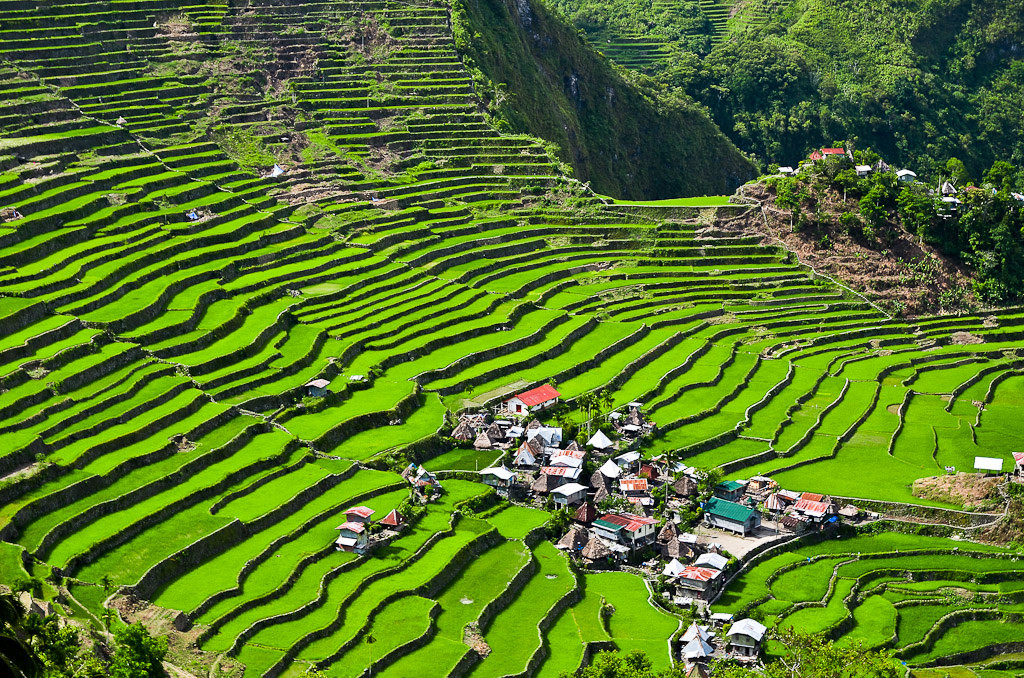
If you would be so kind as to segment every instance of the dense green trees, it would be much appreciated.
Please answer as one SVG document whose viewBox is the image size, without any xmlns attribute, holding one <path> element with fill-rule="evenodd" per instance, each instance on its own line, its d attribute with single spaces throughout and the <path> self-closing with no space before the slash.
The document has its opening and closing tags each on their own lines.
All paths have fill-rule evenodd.
<svg viewBox="0 0 1024 678">
<path fill-rule="evenodd" d="M 115 630 L 113 644 L 97 636 L 89 643 L 84 642 L 80 628 L 55 615 L 44 617 L 28 613 L 13 594 L 1 594 L 0 599 L 0 674 L 23 678 L 100 678 L 106 676 L 113 678 L 156 678 L 165 674 L 162 665 L 168 646 L 166 638 L 153 638 L 141 622 Z M 100 644 L 108 644 L 114 655 L 108 664 L 103 659 L 109 652 L 98 652 Z"/>
<path fill-rule="evenodd" d="M 525 0 L 456 0 L 452 6 L 452 23 L 456 44 L 473 78 L 477 94 L 484 100 L 498 129 L 530 133 L 557 145 L 557 155 L 572 167 L 578 179 L 589 183 L 596 192 L 627 198 L 661 198 L 730 192 L 756 174 L 754 167 L 695 103 L 680 90 L 670 92 L 648 79 L 623 71 L 596 54 L 572 25 L 541 2 Z"/>
<path fill-rule="evenodd" d="M 741 148 L 766 163 L 790 164 L 834 138 L 847 138 L 879 149 L 890 161 L 913 166 L 922 176 L 940 173 L 950 157 L 962 158 L 961 166 L 978 176 L 997 159 L 1024 164 L 1024 139 L 1020 134 L 1020 112 L 1024 106 L 1024 64 L 1016 48 L 1023 33 L 1024 0 L 996 4 L 973 0 L 953 0 L 941 3 L 927 0 L 815 0 L 781 4 L 758 0 L 742 3 L 743 12 L 761 12 L 768 20 L 762 25 L 729 24 L 729 38 L 713 47 L 699 39 L 709 30 L 688 16 L 699 9 L 693 1 L 668 15 L 653 8 L 637 9 L 633 0 L 547 0 L 598 38 L 609 30 L 624 34 L 667 36 L 674 55 L 655 66 L 654 76 L 666 90 L 682 91 L 707 107 L 716 123 Z M 684 16 L 689 35 L 679 41 L 670 37 Z"/>
<path fill-rule="evenodd" d="M 841 191 L 856 207 L 855 211 L 840 215 L 838 221 L 866 241 L 883 244 L 891 229 L 902 229 L 945 254 L 968 265 L 973 271 L 975 296 L 984 304 L 997 304 L 1020 301 L 1024 296 L 1024 203 L 1018 190 L 1024 187 L 1024 176 L 1019 168 L 1006 161 L 997 161 L 986 171 L 980 186 L 973 185 L 962 162 L 953 157 L 946 164 L 936 184 L 946 179 L 959 186 L 955 201 L 944 202 L 939 186 L 921 182 L 900 182 L 892 171 L 875 172 L 863 178 L 857 177 L 845 162 L 819 162 L 794 177 L 770 177 L 766 183 L 775 192 L 775 205 L 794 214 L 793 228 L 802 228 L 805 209 L 813 202 L 812 189 Z M 872 151 L 857 151 L 857 162 L 869 162 L 878 156 Z"/>
</svg>

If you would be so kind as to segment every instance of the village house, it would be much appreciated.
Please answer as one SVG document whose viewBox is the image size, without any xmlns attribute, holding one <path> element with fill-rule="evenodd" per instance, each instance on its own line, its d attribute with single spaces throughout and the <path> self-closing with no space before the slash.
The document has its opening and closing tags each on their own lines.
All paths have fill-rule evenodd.
<svg viewBox="0 0 1024 678">
<path fill-rule="evenodd" d="M 700 567 L 707 567 L 719 570 L 724 572 L 728 564 L 728 558 L 718 553 L 707 552 L 701 555 L 694 561 L 693 565 Z"/>
<path fill-rule="evenodd" d="M 698 666 L 709 659 L 715 650 L 704 638 L 696 637 L 686 642 L 681 651 L 681 655 L 684 661 L 689 665 L 694 665 Z"/>
<path fill-rule="evenodd" d="M 820 524 L 828 521 L 837 514 L 837 509 L 834 503 L 830 501 L 807 499 L 801 498 L 793 507 L 794 512 L 803 516 L 811 523 Z"/>
<path fill-rule="evenodd" d="M 504 465 L 497 467 L 489 467 L 482 470 L 479 473 L 482 478 L 484 483 L 496 489 L 497 493 L 501 496 L 507 497 L 510 489 L 517 479 L 516 473 L 508 469 Z"/>
<path fill-rule="evenodd" d="M 558 427 L 537 426 L 527 429 L 525 433 L 528 440 L 536 438 L 546 447 L 558 447 L 562 441 L 562 429 Z"/>
<path fill-rule="evenodd" d="M 814 161 L 826 159 L 848 159 L 847 152 L 844 148 L 822 148 L 815 151 L 810 155 L 810 159 Z"/>
<path fill-rule="evenodd" d="M 586 500 L 587 492 L 587 487 L 578 483 L 572 482 L 553 488 L 550 493 L 553 501 L 556 505 L 562 508 L 575 505 Z"/>
<path fill-rule="evenodd" d="M 732 625 L 728 632 L 728 646 L 730 651 L 737 655 L 745 657 L 756 657 L 759 652 L 761 642 L 767 630 L 765 626 L 753 619 L 745 618 Z"/>
<path fill-rule="evenodd" d="M 545 466 L 540 469 L 541 475 L 551 477 L 558 480 L 555 486 L 557 486 L 577 481 L 582 470 L 582 467 L 558 466 Z"/>
<path fill-rule="evenodd" d="M 690 565 L 684 568 L 675 579 L 677 586 L 693 594 L 697 599 L 708 601 L 719 591 L 724 580 L 722 571 L 713 568 Z"/>
<path fill-rule="evenodd" d="M 325 397 L 328 393 L 329 381 L 325 379 L 319 378 L 310 381 L 303 385 L 307 396 L 320 398 Z"/>
<path fill-rule="evenodd" d="M 345 510 L 346 522 L 336 528 L 340 533 L 335 542 L 337 550 L 360 554 L 364 553 L 368 544 L 368 528 L 374 511 L 365 506 L 360 506 Z"/>
<path fill-rule="evenodd" d="M 576 511 L 573 517 L 573 521 L 582 525 L 589 526 L 597 518 L 595 506 L 589 502 L 584 502 Z"/>
<path fill-rule="evenodd" d="M 916 173 L 908 169 L 901 169 L 896 172 L 897 180 L 902 183 L 912 183 L 916 181 L 917 177 Z"/>
<path fill-rule="evenodd" d="M 520 416 L 531 412 L 535 412 L 557 403 L 560 396 L 559 392 L 547 383 L 509 398 L 503 402 L 503 409 L 509 413 Z"/>
<path fill-rule="evenodd" d="M 589 534 L 585 527 L 578 525 L 572 525 L 559 541 L 555 543 L 555 547 L 559 549 L 564 550 L 573 555 L 577 555 L 589 541 Z"/>
<path fill-rule="evenodd" d="M 649 487 L 647 479 L 642 478 L 629 478 L 619 480 L 619 489 L 630 503 L 640 506 L 654 506 L 654 501 L 648 491 Z"/>
<path fill-rule="evenodd" d="M 543 460 L 545 453 L 545 447 L 542 440 L 537 437 L 533 437 L 520 444 L 513 458 L 513 465 L 519 467 L 527 466 L 531 467 L 536 466 Z"/>
<path fill-rule="evenodd" d="M 855 165 L 855 171 L 858 177 L 866 177 L 871 173 L 872 169 L 871 165 Z"/>
<path fill-rule="evenodd" d="M 411 462 L 401 474 L 401 477 L 409 482 L 417 492 L 425 493 L 438 493 L 442 491 L 442 486 L 436 475 L 420 465 Z"/>
<path fill-rule="evenodd" d="M 473 427 L 469 423 L 467 419 L 462 419 L 459 423 L 453 430 L 451 434 L 452 438 L 460 441 L 467 442 L 473 440 L 477 437 L 477 433 Z"/>
<path fill-rule="evenodd" d="M 738 533 L 744 536 L 756 530 L 761 524 L 760 514 L 754 509 L 732 502 L 718 498 L 711 498 L 704 504 L 704 520 L 710 526 Z"/>
<path fill-rule="evenodd" d="M 618 479 L 622 472 L 621 468 L 611 460 L 609 459 L 598 469 L 598 473 L 610 480 Z"/>
<path fill-rule="evenodd" d="M 657 536 L 655 548 L 663 558 L 676 559 L 685 562 L 690 562 L 700 554 L 700 549 L 698 545 L 696 535 L 688 533 L 680 533 L 675 523 L 669 520 Z"/>
<path fill-rule="evenodd" d="M 655 542 L 655 527 L 657 523 L 655 519 L 628 513 L 618 514 L 609 513 L 602 516 L 593 522 L 593 528 L 598 536 L 624 545 L 631 549 L 636 549 Z"/>
<path fill-rule="evenodd" d="M 742 498 L 746 490 L 746 485 L 737 481 L 725 481 L 716 485 L 714 489 L 714 496 L 718 498 L 733 502 L 737 501 Z"/>
</svg>

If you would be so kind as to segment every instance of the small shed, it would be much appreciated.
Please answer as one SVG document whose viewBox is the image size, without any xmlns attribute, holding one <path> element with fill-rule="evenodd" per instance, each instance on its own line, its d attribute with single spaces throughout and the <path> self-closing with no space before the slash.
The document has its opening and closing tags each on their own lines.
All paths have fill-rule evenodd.
<svg viewBox="0 0 1024 678">
<path fill-rule="evenodd" d="M 872 169 L 871 165 L 855 165 L 855 171 L 858 177 L 866 177 L 871 173 Z"/>
<path fill-rule="evenodd" d="M 303 385 L 307 396 L 312 397 L 325 397 L 328 393 L 329 381 L 321 378 L 312 380 Z"/>
<path fill-rule="evenodd" d="M 986 473 L 1002 473 L 1003 461 L 1001 458 L 996 458 L 976 456 L 974 462 L 974 469 Z"/>
<path fill-rule="evenodd" d="M 392 529 L 398 529 L 405 525 L 405 521 L 401 514 L 397 512 L 397 509 L 392 509 L 384 518 L 379 521 L 380 524 Z"/>
<path fill-rule="evenodd" d="M 599 450 L 606 450 L 612 448 L 614 444 L 607 436 L 604 432 L 598 429 L 594 435 L 588 440 L 587 445 Z"/>
</svg>

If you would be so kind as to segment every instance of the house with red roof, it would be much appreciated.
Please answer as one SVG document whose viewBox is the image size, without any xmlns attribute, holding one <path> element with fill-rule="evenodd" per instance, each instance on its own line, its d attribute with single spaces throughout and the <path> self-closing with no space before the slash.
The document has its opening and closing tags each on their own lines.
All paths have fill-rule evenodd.
<svg viewBox="0 0 1024 678">
<path fill-rule="evenodd" d="M 339 536 L 335 543 L 338 550 L 360 554 L 364 553 L 368 544 L 368 529 L 374 510 L 364 506 L 357 506 L 343 511 L 347 521 L 335 528 L 339 531 Z"/>
<path fill-rule="evenodd" d="M 593 521 L 593 528 L 597 535 L 613 542 L 623 544 L 632 549 L 639 548 L 654 542 L 656 535 L 655 529 L 657 522 L 654 518 L 628 513 L 608 513 Z"/>
<path fill-rule="evenodd" d="M 392 509 L 384 518 L 379 521 L 379 524 L 383 525 L 393 530 L 397 530 L 405 525 L 405 521 L 401 514 L 397 512 L 397 509 Z"/>
<path fill-rule="evenodd" d="M 545 384 L 513 396 L 504 401 L 504 409 L 508 412 L 515 415 L 523 415 L 531 412 L 535 412 L 557 403 L 560 396 L 559 392 L 549 384 Z"/>
<path fill-rule="evenodd" d="M 810 159 L 813 161 L 830 158 L 837 159 L 843 159 L 848 157 L 846 149 L 842 148 L 822 148 L 815 151 L 810 155 Z"/>
<path fill-rule="evenodd" d="M 675 577 L 675 583 L 681 588 L 691 592 L 703 600 L 708 600 L 716 594 L 724 581 L 723 571 L 714 568 L 697 566 L 687 566 Z"/>
<path fill-rule="evenodd" d="M 360 554 L 364 553 L 368 544 L 368 532 L 364 523 L 356 521 L 347 521 L 336 528 L 339 532 L 339 535 L 335 542 L 337 550 Z"/>
<path fill-rule="evenodd" d="M 346 510 L 345 513 L 347 520 L 355 522 L 366 523 L 370 522 L 371 518 L 375 511 L 365 506 L 358 506 Z"/>
</svg>

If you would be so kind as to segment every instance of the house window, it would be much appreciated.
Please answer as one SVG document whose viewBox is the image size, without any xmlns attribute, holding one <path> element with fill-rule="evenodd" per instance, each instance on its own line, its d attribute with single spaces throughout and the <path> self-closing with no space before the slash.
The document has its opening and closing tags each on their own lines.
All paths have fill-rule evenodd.
<svg viewBox="0 0 1024 678">
<path fill-rule="evenodd" d="M 516 406 L 516 411 L 517 413 L 521 413 L 522 411 L 522 406 L 518 404 Z"/>
</svg>

